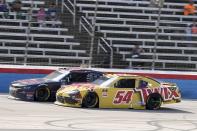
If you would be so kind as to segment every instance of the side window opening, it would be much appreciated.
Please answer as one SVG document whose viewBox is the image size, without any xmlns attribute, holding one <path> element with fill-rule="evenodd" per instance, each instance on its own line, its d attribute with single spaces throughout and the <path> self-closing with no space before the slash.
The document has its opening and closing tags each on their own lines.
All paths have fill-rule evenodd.
<svg viewBox="0 0 197 131">
<path fill-rule="evenodd" d="M 87 82 L 87 73 L 74 73 L 73 76 L 73 82 Z"/>
<path fill-rule="evenodd" d="M 74 82 L 87 82 L 87 74 L 85 73 L 78 73 L 72 72 L 72 73 L 68 75 L 65 79 L 66 79 L 69 81 L 69 85 L 70 84 Z"/>
<path fill-rule="evenodd" d="M 94 81 L 103 75 L 101 75 L 101 74 L 93 72 L 89 73 L 88 72 L 87 79 L 88 82 L 93 82 Z"/>
<path fill-rule="evenodd" d="M 148 86 L 148 82 L 144 81 L 145 80 L 140 80 L 139 83 L 139 87 L 137 88 L 147 88 Z"/>
<path fill-rule="evenodd" d="M 119 80 L 115 86 L 117 88 L 135 88 L 135 79 L 123 79 Z"/>
</svg>

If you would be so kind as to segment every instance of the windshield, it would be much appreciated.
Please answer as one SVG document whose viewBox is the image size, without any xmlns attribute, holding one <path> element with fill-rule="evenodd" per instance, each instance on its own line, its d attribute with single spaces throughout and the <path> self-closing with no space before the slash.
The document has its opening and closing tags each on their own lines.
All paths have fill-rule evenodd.
<svg viewBox="0 0 197 131">
<path fill-rule="evenodd" d="M 55 81 L 59 81 L 65 76 L 70 73 L 67 71 L 63 72 L 59 71 L 55 71 L 51 73 L 44 78 L 47 79 Z"/>
<path fill-rule="evenodd" d="M 111 77 L 109 78 L 104 76 L 102 77 L 101 77 L 93 82 L 91 83 L 98 85 L 102 86 L 100 87 L 105 87 L 105 88 L 109 86 L 114 80 L 116 80 L 117 77 Z"/>
<path fill-rule="evenodd" d="M 100 85 L 106 81 L 110 79 L 111 78 L 103 77 L 105 76 L 101 77 L 98 79 L 92 82 L 93 84 Z"/>
</svg>

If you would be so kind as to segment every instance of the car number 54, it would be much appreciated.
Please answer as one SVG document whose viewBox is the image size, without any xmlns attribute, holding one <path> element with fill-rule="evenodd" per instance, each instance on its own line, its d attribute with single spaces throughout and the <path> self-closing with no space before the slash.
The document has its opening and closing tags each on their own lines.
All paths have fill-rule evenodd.
<svg viewBox="0 0 197 131">
<path fill-rule="evenodd" d="M 113 101 L 114 104 L 129 104 L 131 100 L 133 95 L 133 91 L 117 91 L 117 92 Z"/>
</svg>

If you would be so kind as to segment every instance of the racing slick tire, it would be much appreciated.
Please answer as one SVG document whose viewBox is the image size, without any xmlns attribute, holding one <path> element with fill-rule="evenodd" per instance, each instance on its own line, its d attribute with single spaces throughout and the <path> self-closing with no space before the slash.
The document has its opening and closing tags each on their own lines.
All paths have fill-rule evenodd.
<svg viewBox="0 0 197 131">
<path fill-rule="evenodd" d="M 41 87 L 37 89 L 36 88 L 35 95 L 35 101 L 44 102 L 44 101 L 48 101 L 48 100 L 50 96 L 50 90 L 46 87 Z"/>
<path fill-rule="evenodd" d="M 99 100 L 98 95 L 94 92 L 88 92 L 83 99 L 82 106 L 82 107 L 89 108 L 95 108 L 99 106 Z"/>
<path fill-rule="evenodd" d="M 151 110 L 156 110 L 160 108 L 162 103 L 162 98 L 160 94 L 154 93 L 152 94 L 150 94 L 147 99 L 146 104 L 146 109 Z"/>
</svg>

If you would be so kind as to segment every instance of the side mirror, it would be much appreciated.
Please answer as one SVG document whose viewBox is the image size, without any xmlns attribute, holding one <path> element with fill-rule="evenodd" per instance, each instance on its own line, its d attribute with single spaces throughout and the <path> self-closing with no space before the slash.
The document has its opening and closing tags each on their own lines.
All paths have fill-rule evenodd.
<svg viewBox="0 0 197 131">
<path fill-rule="evenodd" d="M 61 85 L 67 85 L 67 81 L 63 79 L 62 81 L 61 79 Z"/>
</svg>

